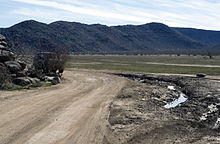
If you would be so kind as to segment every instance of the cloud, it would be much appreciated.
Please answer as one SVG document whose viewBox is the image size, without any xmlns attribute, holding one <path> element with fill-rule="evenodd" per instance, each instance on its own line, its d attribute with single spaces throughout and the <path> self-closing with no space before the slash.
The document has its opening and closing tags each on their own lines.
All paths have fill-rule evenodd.
<svg viewBox="0 0 220 144">
<path fill-rule="evenodd" d="M 54 8 L 71 12 L 76 13 L 87 15 L 91 15 L 93 16 L 106 18 L 122 20 L 126 21 L 141 22 L 143 23 L 147 21 L 146 18 L 133 16 L 131 15 L 122 14 L 118 13 L 105 11 L 101 10 L 92 9 L 90 8 L 78 7 L 73 5 L 67 4 L 63 4 L 56 2 L 47 1 L 35 0 L 16 0 L 14 1 L 20 2 L 37 5 L 41 6 L 45 6 Z"/>
<path fill-rule="evenodd" d="M 93 23 L 101 22 L 108 25 L 121 24 L 141 24 L 151 22 L 161 22 L 173 26 L 192 27 L 210 29 L 220 29 L 219 23 L 220 15 L 220 2 L 216 0 L 165 0 L 153 0 L 149 1 L 143 0 L 96 0 L 95 1 L 87 0 L 82 1 L 80 0 L 20 0 L 13 0 L 13 1 L 37 7 L 38 8 L 34 10 L 39 12 L 36 13 L 30 12 L 30 7 L 26 5 L 26 8 L 18 8 L 12 11 L 16 14 L 25 15 L 42 18 L 41 14 L 42 15 L 47 15 L 49 19 L 56 19 L 61 18 L 61 20 L 72 20 L 84 22 Z M 61 17 L 58 15 L 62 15 Z"/>
</svg>

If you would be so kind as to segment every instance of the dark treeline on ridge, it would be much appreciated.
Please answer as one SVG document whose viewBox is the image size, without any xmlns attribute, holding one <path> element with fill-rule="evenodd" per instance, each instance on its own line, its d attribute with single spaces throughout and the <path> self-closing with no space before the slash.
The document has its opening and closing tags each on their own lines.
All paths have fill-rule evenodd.
<svg viewBox="0 0 220 144">
<path fill-rule="evenodd" d="M 56 49 L 64 49 L 71 53 L 80 54 L 88 54 L 86 53 L 95 54 L 209 54 L 220 54 L 220 31 L 212 31 L 187 28 L 176 28 L 170 27 L 161 23 L 148 23 L 148 24 L 133 26 L 135 25 L 113 26 L 109 27 L 104 25 L 96 24 L 90 25 L 73 22 L 58 21 L 50 24 L 41 23 L 33 20 L 25 21 L 8 28 L 1 28 L 0 33 L 4 35 L 7 39 L 9 46 L 14 52 L 28 54 L 38 51 L 48 51 Z"/>
</svg>

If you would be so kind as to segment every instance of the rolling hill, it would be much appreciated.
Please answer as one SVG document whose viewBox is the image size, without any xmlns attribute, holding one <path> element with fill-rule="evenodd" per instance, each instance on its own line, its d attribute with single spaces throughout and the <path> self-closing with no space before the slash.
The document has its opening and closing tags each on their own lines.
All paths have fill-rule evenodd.
<svg viewBox="0 0 220 144">
<path fill-rule="evenodd" d="M 33 20 L 25 21 L 8 28 L 1 28 L 0 33 L 6 36 L 9 46 L 14 52 L 23 53 L 32 53 L 38 51 L 63 50 L 64 49 L 70 52 L 77 53 L 124 53 L 128 54 L 141 53 L 206 53 L 214 50 L 218 51 L 214 45 L 220 44 L 220 38 L 218 37 L 219 31 L 217 34 L 207 31 L 207 37 L 205 32 L 201 30 L 200 34 L 196 34 L 198 33 L 196 29 L 173 28 L 161 23 L 150 23 L 142 25 L 137 25 L 113 26 L 109 27 L 104 25 L 96 24 L 90 25 L 73 22 L 59 21 L 48 24 L 38 22 Z M 206 36 L 200 36 L 204 34 Z"/>
<path fill-rule="evenodd" d="M 204 44 L 206 44 L 215 45 L 220 44 L 220 31 L 204 30 L 200 29 L 186 28 L 174 28 L 178 31 L 184 35 L 189 37 Z"/>
</svg>

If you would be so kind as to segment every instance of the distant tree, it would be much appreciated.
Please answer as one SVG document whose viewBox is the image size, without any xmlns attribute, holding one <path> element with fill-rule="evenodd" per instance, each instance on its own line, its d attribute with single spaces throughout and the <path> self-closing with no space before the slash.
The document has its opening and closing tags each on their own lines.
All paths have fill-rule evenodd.
<svg viewBox="0 0 220 144">
<path fill-rule="evenodd" d="M 214 58 L 213 57 L 211 53 L 209 51 L 208 54 L 207 54 L 209 58 L 210 59 Z"/>
</svg>

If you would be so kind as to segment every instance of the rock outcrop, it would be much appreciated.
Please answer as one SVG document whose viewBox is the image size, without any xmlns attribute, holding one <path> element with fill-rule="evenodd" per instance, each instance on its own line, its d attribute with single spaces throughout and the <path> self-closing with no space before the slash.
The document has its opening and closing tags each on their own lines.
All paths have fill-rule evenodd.
<svg viewBox="0 0 220 144">
<path fill-rule="evenodd" d="M 29 78 L 26 71 L 25 72 L 26 66 L 26 64 L 20 61 L 16 61 L 15 59 L 15 55 L 7 48 L 7 44 L 6 39 L 3 35 L 0 34 L 0 80 L 0 89 L 6 89 L 10 88 L 13 83 L 19 85 L 24 86 L 32 84 L 36 84 L 36 83 L 40 82 L 40 80 L 36 78 Z"/>
<path fill-rule="evenodd" d="M 7 43 L 6 42 L 6 38 L 2 35 L 0 33 L 0 49 L 6 49 Z"/>
<path fill-rule="evenodd" d="M 0 33 L 0 62 L 4 62 L 3 63 L 7 61 L 10 61 L 15 60 L 15 57 L 13 53 L 9 50 L 7 48 L 6 38 L 2 35 Z"/>
<path fill-rule="evenodd" d="M 50 84 L 57 84 L 61 82 L 61 79 L 59 74 L 53 73 L 49 73 L 47 74 L 35 69 L 36 68 L 27 68 L 27 66 L 24 62 L 15 59 L 15 55 L 7 48 L 7 44 L 6 39 L 3 35 L 0 34 L 0 89 L 7 89 L 11 87 L 12 87 L 13 84 L 22 86 L 35 85 L 41 82 L 41 81 L 50 82 L 52 83 Z"/>
</svg>

